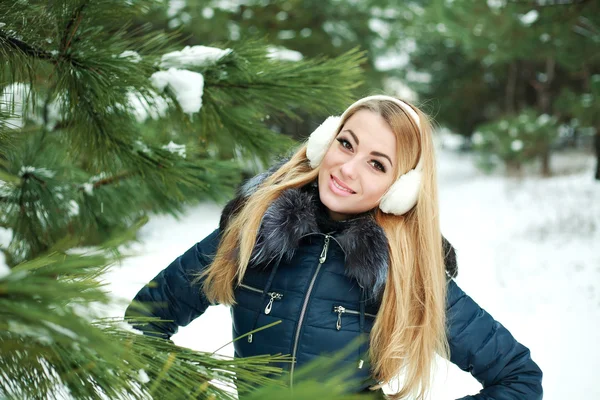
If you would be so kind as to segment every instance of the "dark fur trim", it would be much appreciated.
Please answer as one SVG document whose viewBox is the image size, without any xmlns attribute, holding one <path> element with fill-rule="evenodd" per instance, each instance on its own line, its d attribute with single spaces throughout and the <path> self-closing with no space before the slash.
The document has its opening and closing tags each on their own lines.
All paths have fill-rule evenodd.
<svg viewBox="0 0 600 400">
<path fill-rule="evenodd" d="M 448 277 L 456 278 L 458 274 L 458 269 L 455 249 L 446 238 L 442 235 L 442 245 L 443 249 L 445 266 Z"/>
<path fill-rule="evenodd" d="M 325 218 L 320 211 L 321 206 L 316 185 L 308 185 L 302 188 L 285 190 L 267 209 L 262 219 L 255 247 L 251 256 L 251 265 L 261 265 L 268 268 L 273 261 L 282 259 L 291 260 L 302 237 L 312 233 L 320 232 L 319 218 Z M 344 222 L 343 231 L 333 237 L 345 252 L 346 274 L 355 279 L 370 297 L 380 297 L 386 282 L 389 260 L 387 239 L 383 230 L 376 222 L 372 214 L 366 213 Z M 247 197 L 256 191 L 258 187 L 276 168 L 270 170 L 247 181 L 238 191 L 238 195 L 226 205 L 221 216 L 220 227 L 223 230 L 232 217 L 241 209 Z M 454 247 L 443 237 L 443 245 L 447 274 L 454 278 L 457 274 L 456 258 Z"/>
<path fill-rule="evenodd" d="M 292 258 L 302 236 L 319 230 L 316 220 L 316 214 L 313 208 L 315 199 L 313 194 L 296 189 L 289 189 L 282 193 L 267 209 L 262 219 L 257 241 L 251 257 L 251 263 L 260 264 L 285 257 L 288 262 Z"/>
</svg>

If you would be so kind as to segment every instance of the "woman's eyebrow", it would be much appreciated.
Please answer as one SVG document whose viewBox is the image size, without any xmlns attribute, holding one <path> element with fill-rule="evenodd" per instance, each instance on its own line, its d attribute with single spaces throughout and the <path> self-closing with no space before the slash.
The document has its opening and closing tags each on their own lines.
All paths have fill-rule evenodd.
<svg viewBox="0 0 600 400">
<path fill-rule="evenodd" d="M 387 159 L 392 167 L 393 167 L 393 164 L 390 158 L 385 154 L 380 152 L 374 151 L 373 150 L 370 154 L 377 156 L 383 157 Z M 344 129 L 344 131 L 346 131 L 350 133 L 357 145 L 359 145 L 359 141 L 358 138 L 354 132 L 350 129 Z"/>
</svg>

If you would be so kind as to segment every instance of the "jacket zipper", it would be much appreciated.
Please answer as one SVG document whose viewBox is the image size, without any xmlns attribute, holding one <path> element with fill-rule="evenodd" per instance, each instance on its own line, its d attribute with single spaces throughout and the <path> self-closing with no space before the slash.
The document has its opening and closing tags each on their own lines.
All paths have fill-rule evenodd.
<svg viewBox="0 0 600 400">
<path fill-rule="evenodd" d="M 348 309 L 340 305 L 338 306 L 334 306 L 333 309 L 334 312 L 338 313 L 338 316 L 336 324 L 336 328 L 338 331 L 341 330 L 342 324 L 342 314 L 347 313 L 347 314 L 360 315 L 360 312 L 355 310 Z M 368 317 L 376 318 L 376 315 L 368 313 L 365 313 L 365 316 L 370 316 Z"/>
<path fill-rule="evenodd" d="M 271 297 L 267 305 L 264 310 L 264 313 L 268 315 L 271 312 L 274 300 L 280 300 L 283 298 L 283 294 L 276 292 L 268 292 L 267 295 Z M 262 294 L 264 292 L 261 290 L 253 287 L 242 283 L 239 286 L 254 292 Z"/>
<path fill-rule="evenodd" d="M 326 260 L 327 256 L 327 252 L 331 236 L 326 233 L 323 247 L 319 259 L 319 263 L 315 272 L 313 275 L 306 294 L 304 300 L 299 319 L 297 328 L 296 330 L 292 356 L 293 361 L 292 362 L 290 372 L 290 388 L 294 387 L 293 386 L 293 379 L 294 369 L 296 362 L 296 356 L 300 332 L 305 314 L 308 302 L 317 276 L 323 264 Z"/>
</svg>

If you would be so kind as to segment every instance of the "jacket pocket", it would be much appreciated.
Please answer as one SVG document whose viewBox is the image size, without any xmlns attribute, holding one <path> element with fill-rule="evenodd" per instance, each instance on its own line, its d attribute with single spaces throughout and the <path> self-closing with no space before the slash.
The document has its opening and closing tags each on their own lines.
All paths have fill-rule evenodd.
<svg viewBox="0 0 600 400">
<path fill-rule="evenodd" d="M 266 305 L 264 309 L 264 313 L 268 315 L 271 311 L 273 306 L 274 301 L 278 301 L 282 299 L 283 298 L 283 294 L 281 293 L 272 291 L 267 293 L 269 297 L 268 303 Z M 263 290 L 256 288 L 246 284 L 243 283 L 239 285 L 239 286 L 244 289 L 254 292 L 258 294 L 262 294 Z"/>
<path fill-rule="evenodd" d="M 341 330 L 342 326 L 342 315 L 345 314 L 360 316 L 360 312 L 359 311 L 350 309 L 345 307 L 341 305 L 335 305 L 333 308 L 333 312 L 337 313 L 338 315 L 336 323 L 336 328 L 338 331 Z M 372 318 L 376 318 L 376 315 L 368 313 L 365 313 L 365 316 L 368 317 Z"/>
</svg>

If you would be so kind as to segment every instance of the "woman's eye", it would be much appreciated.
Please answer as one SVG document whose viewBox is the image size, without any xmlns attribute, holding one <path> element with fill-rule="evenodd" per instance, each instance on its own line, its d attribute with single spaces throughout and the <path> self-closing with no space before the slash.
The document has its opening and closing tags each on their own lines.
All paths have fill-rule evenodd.
<svg viewBox="0 0 600 400">
<path fill-rule="evenodd" d="M 383 172 L 385 172 L 385 168 L 383 164 L 376 160 L 371 160 L 373 167 Z"/>
<path fill-rule="evenodd" d="M 342 138 L 338 138 L 337 141 L 345 148 L 349 150 L 353 149 L 352 148 L 352 145 L 347 140 Z"/>
</svg>

